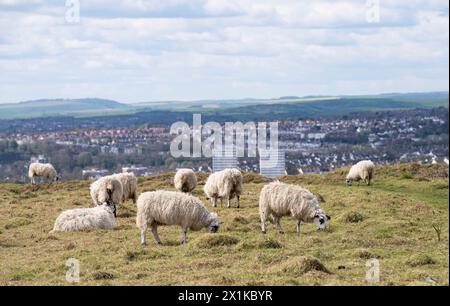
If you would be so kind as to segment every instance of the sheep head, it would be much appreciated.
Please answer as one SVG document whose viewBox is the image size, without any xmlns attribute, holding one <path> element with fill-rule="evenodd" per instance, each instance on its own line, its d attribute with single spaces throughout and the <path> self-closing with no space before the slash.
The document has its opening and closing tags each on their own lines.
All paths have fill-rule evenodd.
<svg viewBox="0 0 450 306">
<path fill-rule="evenodd" d="M 314 216 L 314 223 L 319 231 L 325 230 L 327 223 L 331 218 L 329 215 L 325 214 L 325 212 L 321 209 L 319 210 L 317 210 Z"/>
<path fill-rule="evenodd" d="M 219 229 L 221 223 L 223 223 L 218 220 L 218 216 L 217 214 L 213 212 L 214 213 L 210 213 L 210 221 L 208 225 L 208 228 L 209 232 L 214 233 L 216 233 Z"/>
</svg>

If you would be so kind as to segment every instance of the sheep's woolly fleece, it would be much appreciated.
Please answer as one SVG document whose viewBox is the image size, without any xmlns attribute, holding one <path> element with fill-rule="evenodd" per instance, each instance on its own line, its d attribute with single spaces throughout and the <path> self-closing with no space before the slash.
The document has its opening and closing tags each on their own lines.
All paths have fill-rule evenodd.
<svg viewBox="0 0 450 306">
<path fill-rule="evenodd" d="M 370 181 L 373 177 L 375 168 L 375 166 L 373 162 L 368 160 L 363 160 L 365 161 L 361 161 L 356 164 L 352 166 L 346 178 L 348 182 L 349 181 L 355 181 L 364 180 L 370 183 Z"/>
<path fill-rule="evenodd" d="M 209 176 L 206 183 L 204 187 L 204 192 L 208 198 L 224 198 L 228 199 L 230 196 L 241 196 L 243 189 L 242 185 L 244 180 L 240 171 L 236 169 L 226 169 L 221 171 L 213 173 Z"/>
<path fill-rule="evenodd" d="M 177 225 L 197 231 L 210 225 L 213 221 L 217 220 L 217 214 L 209 212 L 204 206 L 198 198 L 184 193 L 160 190 L 161 191 L 148 192 L 142 193 L 139 197 L 137 203 L 137 213 L 136 224 L 141 229 L 148 224 L 156 223 L 159 225 Z"/>
<path fill-rule="evenodd" d="M 176 189 L 182 192 L 190 192 L 196 188 L 197 184 L 197 179 L 195 174 L 193 170 L 189 169 L 179 169 L 176 173 L 174 177 L 174 185 Z"/>
<path fill-rule="evenodd" d="M 122 183 L 117 179 L 111 176 L 107 176 L 99 179 L 90 185 L 90 192 L 92 200 L 95 205 L 100 205 L 109 201 L 117 205 L 121 203 L 123 198 L 123 190 Z M 110 195 L 108 191 L 112 192 Z"/>
<path fill-rule="evenodd" d="M 54 179 L 57 177 L 57 173 L 55 169 L 52 164 L 48 163 L 44 164 L 45 163 L 31 163 L 29 167 L 28 175 L 30 179 L 34 179 L 36 177 L 42 177 L 46 179 Z"/>
<path fill-rule="evenodd" d="M 326 220 L 329 218 L 320 207 L 317 197 L 308 190 L 299 186 L 282 183 L 277 181 L 264 186 L 260 193 L 259 205 L 259 209 L 261 220 L 262 231 L 265 232 L 265 222 L 270 215 L 277 223 L 277 225 L 281 231 L 281 226 L 279 223 L 279 219 L 284 216 L 290 216 L 299 222 L 311 223 L 316 221 L 315 217 L 319 215 Z M 300 223 L 298 223 L 297 231 L 300 231 Z M 326 225 L 321 223 L 320 228 Z"/>
<path fill-rule="evenodd" d="M 129 199 L 133 199 L 133 203 L 136 203 L 137 194 L 136 196 L 137 188 L 137 179 L 134 173 L 118 173 L 120 174 L 115 174 L 110 177 L 115 178 L 121 182 L 123 190 L 122 202 L 124 202 Z"/>
<path fill-rule="evenodd" d="M 50 232 L 64 231 L 62 232 L 79 231 L 97 229 L 112 229 L 116 227 L 115 219 L 113 213 L 113 208 L 107 204 L 103 204 L 92 208 L 83 208 L 68 210 L 61 213 L 57 218 L 55 222 L 53 230 Z"/>
</svg>

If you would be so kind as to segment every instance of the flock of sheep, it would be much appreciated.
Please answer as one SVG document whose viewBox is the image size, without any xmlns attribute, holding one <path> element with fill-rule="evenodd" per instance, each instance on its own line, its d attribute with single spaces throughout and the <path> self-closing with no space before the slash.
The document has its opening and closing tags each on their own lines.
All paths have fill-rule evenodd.
<svg viewBox="0 0 450 306">
<path fill-rule="evenodd" d="M 90 194 L 95 207 L 74 209 L 62 212 L 56 219 L 52 232 L 61 231 L 79 231 L 99 228 L 106 229 L 113 229 L 116 225 L 116 206 L 131 198 L 137 206 L 136 226 L 140 229 L 141 244 L 145 246 L 147 228 L 150 227 L 156 243 L 161 243 L 157 230 L 158 226 L 169 225 L 177 225 L 182 227 L 182 244 L 187 242 L 186 234 L 188 229 L 196 231 L 206 228 L 210 232 L 217 232 L 221 223 L 216 213 L 208 211 L 199 199 L 189 194 L 197 187 L 197 179 L 195 173 L 190 169 L 179 169 L 175 175 L 174 185 L 178 192 L 162 190 L 141 193 L 137 199 L 137 179 L 133 173 L 124 173 L 105 176 L 92 183 L 90 187 Z M 277 227 L 278 231 L 283 232 L 280 221 L 283 216 L 291 216 L 296 222 L 297 232 L 300 232 L 300 222 L 315 224 L 319 230 L 324 230 L 330 218 L 322 209 L 316 196 L 308 190 L 302 187 L 275 181 L 264 186 L 260 192 L 259 207 L 262 233 L 266 233 L 266 222 L 269 218 Z M 219 200 L 227 199 L 227 207 L 231 207 L 230 200 L 236 197 L 238 209 L 240 205 L 240 197 L 243 192 L 243 175 L 238 169 L 227 169 L 210 174 L 204 187 L 204 192 L 214 208 Z M 371 161 L 361 161 L 351 168 L 346 179 L 347 184 L 351 185 L 353 181 L 363 181 L 369 186 L 373 177 L 375 166 Z M 34 185 L 36 177 L 42 177 L 47 180 L 57 181 L 59 176 L 51 164 L 32 163 L 29 168 L 29 177 Z"/>
</svg>

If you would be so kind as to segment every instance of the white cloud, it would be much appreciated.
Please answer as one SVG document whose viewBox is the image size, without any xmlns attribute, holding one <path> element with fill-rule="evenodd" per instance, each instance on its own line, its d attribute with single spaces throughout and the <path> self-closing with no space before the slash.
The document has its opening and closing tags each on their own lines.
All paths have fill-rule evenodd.
<svg viewBox="0 0 450 306">
<path fill-rule="evenodd" d="M 287 0 L 221 0 L 109 1 L 103 0 L 81 1 L 81 22 L 77 24 L 66 24 L 64 1 L 0 1 L 0 103 L 28 99 L 59 96 L 68 97 L 98 96 L 129 102 L 147 100 L 213 98 L 272 97 L 287 95 L 371 93 L 389 91 L 448 90 L 449 22 L 447 1 L 381 1 L 380 23 L 367 23 L 365 1 L 357 0 L 336 1 L 326 0 L 309 1 Z"/>
</svg>

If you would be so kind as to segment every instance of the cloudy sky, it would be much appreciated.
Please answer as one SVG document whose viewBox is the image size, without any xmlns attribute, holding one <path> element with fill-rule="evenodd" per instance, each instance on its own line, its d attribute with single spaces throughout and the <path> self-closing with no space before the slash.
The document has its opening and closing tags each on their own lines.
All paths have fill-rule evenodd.
<svg viewBox="0 0 450 306">
<path fill-rule="evenodd" d="M 377 12 L 376 0 L 170 0 L 27 0 L 0 0 L 0 103 L 42 98 L 67 98 L 98 97 L 130 102 L 176 99 L 180 100 L 234 98 L 269 98 L 290 95 L 326 95 L 449 90 L 449 2 L 445 0 L 379 0 L 379 16 Z M 77 21 L 77 2 L 79 2 L 80 17 Z"/>
</svg>

